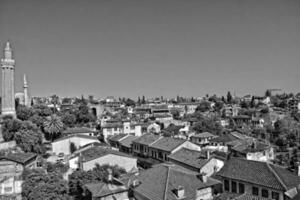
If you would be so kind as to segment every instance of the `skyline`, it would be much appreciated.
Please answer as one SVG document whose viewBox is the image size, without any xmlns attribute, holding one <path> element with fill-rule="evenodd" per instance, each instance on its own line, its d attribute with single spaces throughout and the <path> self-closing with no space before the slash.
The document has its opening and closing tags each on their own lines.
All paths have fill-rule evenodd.
<svg viewBox="0 0 300 200">
<path fill-rule="evenodd" d="M 29 93 L 33 96 L 49 96 L 53 94 L 68 96 L 92 95 L 99 97 L 111 96 L 136 98 L 143 95 L 147 97 L 164 96 L 168 97 L 185 96 L 202 96 L 208 94 L 226 95 L 228 90 L 238 95 L 253 94 L 263 94 L 267 88 L 280 88 L 287 92 L 300 92 L 298 77 L 300 73 L 300 22 L 300 1 L 279 1 L 275 0 L 257 1 L 236 1 L 232 0 L 224 1 L 217 0 L 207 1 L 143 1 L 131 0 L 125 1 L 65 0 L 58 3 L 45 0 L 30 0 L 26 1 L 8 0 L 0 0 L 0 27 L 1 59 L 3 55 L 2 51 L 7 40 L 11 42 L 16 62 L 15 72 L 16 92 L 22 91 L 23 74 L 26 73 L 29 86 Z M 50 12 L 55 9 L 55 16 Z"/>
</svg>

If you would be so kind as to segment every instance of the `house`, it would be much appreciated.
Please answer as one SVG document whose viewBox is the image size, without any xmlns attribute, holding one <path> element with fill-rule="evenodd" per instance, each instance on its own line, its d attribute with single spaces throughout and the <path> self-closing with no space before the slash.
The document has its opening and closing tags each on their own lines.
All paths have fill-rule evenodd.
<svg viewBox="0 0 300 200">
<path fill-rule="evenodd" d="M 125 137 L 129 135 L 124 134 L 120 133 L 122 134 L 119 134 L 112 136 L 107 139 L 109 144 L 113 147 L 118 148 L 119 148 L 119 142 Z"/>
<path fill-rule="evenodd" d="M 53 153 L 57 155 L 60 153 L 62 153 L 66 155 L 70 155 L 71 153 L 71 152 L 70 146 L 72 142 L 77 149 L 78 149 L 83 146 L 92 143 L 96 143 L 94 142 L 100 143 L 100 141 L 96 138 L 98 137 L 84 135 L 78 134 L 74 134 L 76 135 L 69 135 L 65 137 L 60 138 L 52 142 L 52 149 Z"/>
<path fill-rule="evenodd" d="M 102 132 L 105 140 L 110 136 L 116 135 L 122 133 L 123 133 L 123 124 L 121 123 L 107 123 L 100 128 L 102 128 Z"/>
<path fill-rule="evenodd" d="M 117 200 L 115 199 L 129 200 L 128 193 L 128 187 L 120 180 L 116 178 L 112 177 L 111 171 L 109 171 L 107 181 L 100 182 L 96 182 L 88 183 L 84 185 L 84 192 L 85 196 L 84 199 L 89 200 Z"/>
<path fill-rule="evenodd" d="M 209 145 L 205 146 L 206 149 L 215 150 L 226 152 L 228 152 L 228 143 L 232 142 L 233 141 L 239 140 L 241 139 L 237 136 L 231 133 L 225 133 L 220 136 L 214 138 L 209 141 Z"/>
<path fill-rule="evenodd" d="M 132 141 L 132 151 L 135 156 L 144 157 L 148 157 L 148 149 L 151 144 L 158 140 L 161 136 L 152 134 L 151 133 L 147 133 L 136 139 Z"/>
<path fill-rule="evenodd" d="M 97 131 L 91 129 L 86 127 L 76 127 L 72 128 L 68 128 L 64 131 L 63 132 L 64 135 L 76 134 L 80 134 L 90 136 L 97 136 Z"/>
<path fill-rule="evenodd" d="M 197 151 L 185 148 L 183 148 L 168 156 L 170 162 L 196 172 L 200 173 L 204 173 L 209 177 L 218 171 L 223 167 L 224 163 L 224 159 L 214 155 L 212 155 L 210 151 Z"/>
<path fill-rule="evenodd" d="M 233 156 L 247 158 L 245 159 L 260 161 L 269 162 L 275 159 L 275 155 L 274 150 L 272 146 L 263 142 L 258 141 L 255 139 L 247 139 L 245 140 L 238 140 L 228 143 L 229 146 L 231 146 L 231 151 L 233 154 Z"/>
<path fill-rule="evenodd" d="M 132 197 L 137 200 L 176 200 L 180 199 L 189 200 L 211 200 L 213 196 L 214 187 L 220 183 L 217 180 L 204 176 L 171 163 L 161 163 L 163 164 L 156 165 L 149 169 L 140 172 L 131 182 Z"/>
<path fill-rule="evenodd" d="M 232 158 L 227 161 L 223 167 L 217 174 L 221 179 L 223 183 L 223 191 L 230 193 L 241 194 L 250 194 L 255 196 L 277 200 L 291 199 L 295 194 L 293 191 L 299 187 L 300 183 L 300 178 L 284 168 L 276 165 L 265 162 L 254 161 L 238 158 Z"/>
<path fill-rule="evenodd" d="M 231 124 L 232 126 L 243 127 L 245 125 L 250 125 L 251 123 L 251 117 L 250 117 L 247 115 L 239 115 L 235 116 L 231 118 L 232 120 L 231 122 L 233 123 Z"/>
<path fill-rule="evenodd" d="M 86 171 L 87 171 L 94 168 L 96 164 L 102 165 L 106 164 L 114 166 L 114 165 L 118 165 L 120 167 L 124 168 L 127 172 L 136 171 L 137 169 L 137 159 L 127 154 L 114 150 L 108 148 L 98 147 L 93 147 L 72 156 L 69 160 L 69 162 L 70 168 L 75 169 L 80 168 Z"/>
<path fill-rule="evenodd" d="M 135 136 L 129 135 L 128 136 L 119 141 L 119 151 L 126 153 L 127 153 L 131 154 L 132 152 L 132 145 L 133 141 L 137 139 L 139 137 Z"/>
<path fill-rule="evenodd" d="M 148 150 L 148 157 L 155 159 L 161 162 L 168 161 L 168 156 L 173 153 L 181 149 L 182 148 L 186 148 L 194 150 L 200 151 L 200 147 L 198 145 L 194 144 L 189 141 L 181 139 L 174 138 L 168 137 L 160 137 L 159 139 L 149 145 Z"/>
<path fill-rule="evenodd" d="M 214 138 L 218 137 L 216 136 L 215 135 L 208 132 L 201 132 L 203 133 L 199 133 L 194 135 L 190 137 L 191 142 L 192 142 L 201 146 L 205 146 L 205 145 L 209 144 L 209 141 Z"/>
<path fill-rule="evenodd" d="M 9 200 L 10 199 L 17 198 L 15 199 L 20 199 L 22 188 L 22 174 L 25 168 L 35 168 L 38 166 L 37 163 L 37 154 L 31 153 L 11 153 L 0 157 L 0 196 L 7 196 Z"/>
<path fill-rule="evenodd" d="M 147 132 L 150 133 L 159 133 L 161 130 L 161 126 L 160 125 L 156 123 L 154 123 L 150 124 L 147 128 Z"/>
</svg>

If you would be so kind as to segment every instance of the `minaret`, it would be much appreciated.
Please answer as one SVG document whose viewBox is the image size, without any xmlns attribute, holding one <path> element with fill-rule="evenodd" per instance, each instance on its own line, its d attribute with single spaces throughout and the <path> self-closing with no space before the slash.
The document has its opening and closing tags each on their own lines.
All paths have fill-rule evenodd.
<svg viewBox="0 0 300 200">
<path fill-rule="evenodd" d="M 28 91 L 28 86 L 26 76 L 26 75 L 25 73 L 23 79 L 24 83 L 23 81 L 24 86 L 23 84 L 24 96 L 24 105 L 26 106 L 30 106 L 29 98 Z"/>
<path fill-rule="evenodd" d="M 15 61 L 13 58 L 13 53 L 9 42 L 7 42 L 4 51 L 4 57 L 1 61 L 2 71 L 2 107 L 1 112 L 2 110 L 2 115 L 11 115 L 16 118 L 15 103 L 14 82 L 14 71 Z"/>
</svg>

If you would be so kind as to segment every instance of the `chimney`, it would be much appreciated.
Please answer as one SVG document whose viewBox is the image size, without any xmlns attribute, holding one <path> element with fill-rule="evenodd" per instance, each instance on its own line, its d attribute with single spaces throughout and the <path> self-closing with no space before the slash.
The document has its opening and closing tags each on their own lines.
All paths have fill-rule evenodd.
<svg viewBox="0 0 300 200">
<path fill-rule="evenodd" d="M 300 176 L 300 164 L 298 162 L 298 176 Z"/>
<path fill-rule="evenodd" d="M 113 177 L 112 172 L 112 170 L 111 169 L 107 169 L 108 175 L 107 181 L 110 182 L 112 182 Z"/>
<path fill-rule="evenodd" d="M 179 186 L 175 189 L 175 193 L 177 197 L 178 199 L 179 197 L 179 199 L 184 197 L 185 195 L 185 190 L 183 186 Z"/>
<path fill-rule="evenodd" d="M 205 172 L 201 172 L 198 176 L 198 177 L 203 183 L 207 183 L 207 177 Z"/>
<path fill-rule="evenodd" d="M 206 158 L 209 159 L 210 157 L 210 151 L 208 149 L 206 152 Z"/>
</svg>

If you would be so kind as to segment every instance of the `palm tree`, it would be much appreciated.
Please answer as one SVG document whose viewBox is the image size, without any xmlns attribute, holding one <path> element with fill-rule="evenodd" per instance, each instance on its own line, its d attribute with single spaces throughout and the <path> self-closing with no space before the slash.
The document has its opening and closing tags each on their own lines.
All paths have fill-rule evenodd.
<svg viewBox="0 0 300 200">
<path fill-rule="evenodd" d="M 52 115 L 46 118 L 48 119 L 44 122 L 44 128 L 45 132 L 49 134 L 51 137 L 52 142 L 54 137 L 55 136 L 62 131 L 64 125 L 63 122 L 62 122 L 60 117 L 55 114 Z"/>
</svg>

